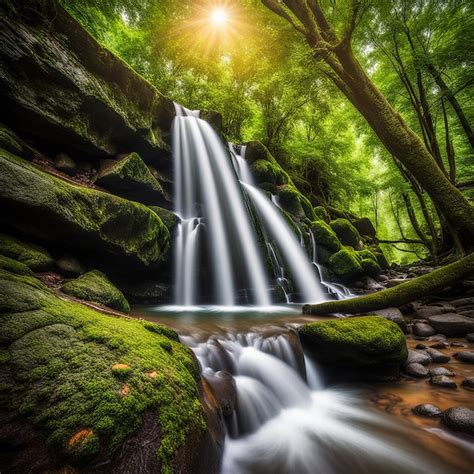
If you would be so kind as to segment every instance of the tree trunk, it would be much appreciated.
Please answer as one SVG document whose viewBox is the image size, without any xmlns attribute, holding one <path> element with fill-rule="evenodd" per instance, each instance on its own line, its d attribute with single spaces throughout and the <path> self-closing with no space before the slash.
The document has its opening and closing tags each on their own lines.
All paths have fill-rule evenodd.
<svg viewBox="0 0 474 474">
<path fill-rule="evenodd" d="M 398 307 L 438 292 L 454 283 L 474 274 L 474 252 L 468 256 L 460 260 L 397 286 L 374 293 L 350 299 L 335 301 L 331 301 L 314 305 L 304 305 L 303 310 L 304 314 L 323 315 L 335 313 L 347 313 L 351 314 L 371 312 L 389 307 Z"/>
</svg>

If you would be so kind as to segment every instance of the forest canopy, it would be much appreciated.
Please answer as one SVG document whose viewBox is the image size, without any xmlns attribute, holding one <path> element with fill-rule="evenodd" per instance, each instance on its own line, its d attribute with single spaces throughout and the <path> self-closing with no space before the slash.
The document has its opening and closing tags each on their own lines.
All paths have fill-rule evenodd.
<svg viewBox="0 0 474 474">
<path fill-rule="evenodd" d="M 351 52 L 361 68 L 417 138 L 458 198 L 470 202 L 474 194 L 472 121 L 474 110 L 472 97 L 474 41 L 474 18 L 471 2 L 462 0 L 407 0 L 381 1 L 324 0 L 320 2 L 229 0 L 195 1 L 147 0 L 140 2 L 125 0 L 89 0 L 81 2 L 62 0 L 63 5 L 96 38 L 166 95 L 190 109 L 216 110 L 223 115 L 223 132 L 229 141 L 239 143 L 257 139 L 265 144 L 315 206 L 321 204 L 371 218 L 389 256 L 395 261 L 406 262 L 420 258 L 438 259 L 452 250 L 461 255 L 465 249 L 465 237 L 459 235 L 446 210 L 442 210 L 418 179 L 394 153 L 389 151 L 357 105 L 343 92 L 326 60 L 311 41 L 311 20 L 329 44 L 332 36 L 349 40 Z M 309 6 L 307 15 L 297 4 Z M 325 14 L 322 22 L 315 5 Z"/>
</svg>

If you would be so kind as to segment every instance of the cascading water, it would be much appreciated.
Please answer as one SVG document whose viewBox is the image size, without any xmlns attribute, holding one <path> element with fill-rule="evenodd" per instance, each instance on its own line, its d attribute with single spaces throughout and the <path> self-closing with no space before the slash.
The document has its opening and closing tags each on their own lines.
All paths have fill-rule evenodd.
<svg viewBox="0 0 474 474">
<path fill-rule="evenodd" d="M 205 342 L 199 342 L 191 336 L 182 338 L 194 351 L 203 369 L 203 375 L 211 384 L 214 377 L 223 377 L 224 371 L 232 374 L 237 394 L 235 409 L 226 419 L 227 432 L 222 469 L 223 474 L 280 473 L 321 474 L 360 473 L 372 474 L 380 472 L 398 474 L 454 472 L 434 459 L 413 439 L 409 438 L 404 426 L 393 422 L 389 417 L 365 407 L 357 391 L 325 387 L 315 364 L 304 354 L 296 336 L 290 341 L 291 335 L 281 334 L 266 336 L 253 332 L 213 337 Z"/>
</svg>

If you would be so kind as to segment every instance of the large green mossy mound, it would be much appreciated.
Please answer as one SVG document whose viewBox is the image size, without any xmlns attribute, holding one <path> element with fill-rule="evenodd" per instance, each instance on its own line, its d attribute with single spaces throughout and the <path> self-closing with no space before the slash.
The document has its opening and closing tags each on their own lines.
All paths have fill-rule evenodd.
<svg viewBox="0 0 474 474">
<path fill-rule="evenodd" d="M 363 267 L 361 265 L 356 253 L 349 247 L 343 247 L 342 249 L 332 255 L 329 260 L 328 266 L 341 281 L 349 281 L 364 276 L 365 272 Z"/>
<path fill-rule="evenodd" d="M 159 217 L 144 205 L 92 189 L 74 185 L 46 173 L 28 162 L 0 149 L 0 202 L 3 212 L 0 218 L 8 225 L 37 238 L 72 248 L 95 253 L 98 258 L 108 259 L 111 264 L 118 265 L 144 267 L 159 263 L 168 249 L 170 236 L 168 230 Z"/>
<path fill-rule="evenodd" d="M 317 245 L 322 245 L 332 252 L 337 252 L 341 247 L 341 243 L 333 230 L 327 223 L 322 220 L 318 220 L 311 223 L 311 229 L 314 235 Z"/>
<path fill-rule="evenodd" d="M 69 463 L 91 462 L 100 453 L 100 460 L 110 459 L 117 450 L 121 449 L 126 438 L 135 435 L 141 427 L 145 414 L 152 414 L 159 423 L 159 445 L 156 455 L 156 472 L 171 472 L 177 451 L 185 442 L 189 433 L 204 432 L 206 427 L 197 387 L 198 369 L 190 350 L 180 343 L 174 331 L 153 323 L 104 315 L 77 303 L 62 300 L 32 276 L 22 276 L 0 269 L 0 409 L 9 413 L 8 420 L 3 422 L 2 429 L 9 432 L 16 426 L 30 425 L 45 434 L 50 451 L 65 457 Z"/>
<path fill-rule="evenodd" d="M 345 245 L 351 246 L 354 248 L 358 247 L 361 239 L 360 235 L 357 229 L 351 224 L 349 220 L 343 218 L 339 218 L 330 222 L 330 226 L 334 231 L 341 242 Z"/>
<path fill-rule="evenodd" d="M 304 346 L 308 348 L 317 361 L 326 364 L 346 368 L 368 368 L 375 367 L 390 372 L 404 362 L 408 353 L 404 335 L 399 326 L 391 321 L 375 316 L 367 316 L 354 318 L 325 321 L 317 321 L 303 325 L 297 330 Z"/>
<path fill-rule="evenodd" d="M 122 197 L 144 203 L 150 203 L 165 202 L 164 192 L 160 184 L 137 153 L 131 153 L 125 157 L 106 166 L 101 170 L 96 180 L 97 184 Z"/>
<path fill-rule="evenodd" d="M 49 253 L 43 248 L 39 246 L 23 242 L 5 234 L 0 234 L 0 254 L 15 260 L 25 265 L 32 270 L 37 272 L 46 271 L 52 268 L 54 264 L 54 261 Z"/>
<path fill-rule="evenodd" d="M 130 306 L 121 291 L 112 284 L 105 274 L 97 270 L 93 270 L 86 273 L 74 280 L 67 282 L 61 287 L 61 291 L 67 294 L 86 301 L 96 302 L 125 313 L 130 313 Z"/>
</svg>

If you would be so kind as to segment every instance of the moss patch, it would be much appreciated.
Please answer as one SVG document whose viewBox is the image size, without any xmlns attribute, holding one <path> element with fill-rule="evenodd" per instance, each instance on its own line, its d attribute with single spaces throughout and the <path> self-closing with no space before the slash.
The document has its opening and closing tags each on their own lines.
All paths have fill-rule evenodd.
<svg viewBox="0 0 474 474">
<path fill-rule="evenodd" d="M 341 243 L 338 238 L 336 234 L 330 226 L 320 219 L 311 223 L 311 229 L 314 235 L 317 245 L 322 245 L 332 252 L 336 252 L 341 249 Z"/>
<path fill-rule="evenodd" d="M 297 330 L 304 345 L 310 349 L 316 359 L 322 363 L 347 367 L 379 367 L 385 364 L 390 366 L 402 364 L 406 359 L 408 353 L 404 334 L 398 326 L 393 322 L 377 316 L 361 317 L 328 321 L 319 321 L 306 324 Z"/>
<path fill-rule="evenodd" d="M 2 233 L 0 233 L 0 254 L 15 260 L 25 265 L 32 270 L 37 272 L 50 270 L 54 264 L 54 261 L 48 252 L 42 247 L 20 241 L 12 237 Z"/>
<path fill-rule="evenodd" d="M 325 207 L 321 206 L 317 206 L 313 208 L 315 216 L 319 219 L 325 222 L 325 223 L 329 223 L 330 221 L 330 217 L 328 212 Z"/>
<path fill-rule="evenodd" d="M 88 301 L 96 302 L 117 310 L 127 313 L 130 313 L 130 306 L 121 291 L 112 284 L 105 274 L 97 270 L 93 270 L 86 273 L 74 280 L 67 282 L 60 289 L 65 293 L 83 300 Z"/>
<path fill-rule="evenodd" d="M 354 248 L 358 247 L 360 240 L 361 240 L 360 235 L 356 228 L 346 219 L 342 218 L 338 218 L 330 222 L 330 225 L 335 232 L 340 241 L 345 245 L 351 246 Z"/>
<path fill-rule="evenodd" d="M 163 472 L 171 472 L 171 461 L 191 430 L 205 430 L 205 424 L 196 381 L 197 368 L 190 350 L 178 342 L 176 334 L 170 330 L 162 330 L 160 326 L 131 319 L 110 317 L 76 303 L 60 299 L 46 287 L 34 287 L 23 277 L 4 271 L 0 275 L 0 302 L 16 300 L 16 305 L 2 305 L 0 309 L 0 367 L 2 378 L 0 390 L 0 406 L 5 410 L 40 429 L 47 435 L 49 447 L 67 457 L 70 462 L 80 462 L 94 457 L 101 451 L 112 455 L 127 437 L 139 429 L 145 412 L 153 412 L 159 421 L 161 432 L 161 442 L 157 454 Z M 122 363 L 129 368 L 118 378 L 112 367 Z M 127 388 L 125 395 L 123 380 L 125 376 Z M 148 373 L 157 373 L 153 378 Z"/>
<path fill-rule="evenodd" d="M 328 267 L 343 281 L 348 281 L 364 275 L 364 270 L 360 263 L 356 253 L 349 247 L 343 247 L 343 248 L 331 256 L 328 263 Z"/>
<path fill-rule="evenodd" d="M 33 274 L 29 267 L 22 263 L 0 254 L 0 269 L 6 270 L 12 273 L 20 275 L 28 275 L 32 276 Z"/>
<path fill-rule="evenodd" d="M 179 218 L 172 212 L 166 209 L 156 206 L 148 206 L 155 214 L 157 214 L 167 228 L 171 235 L 174 230 L 179 220 Z"/>
</svg>

